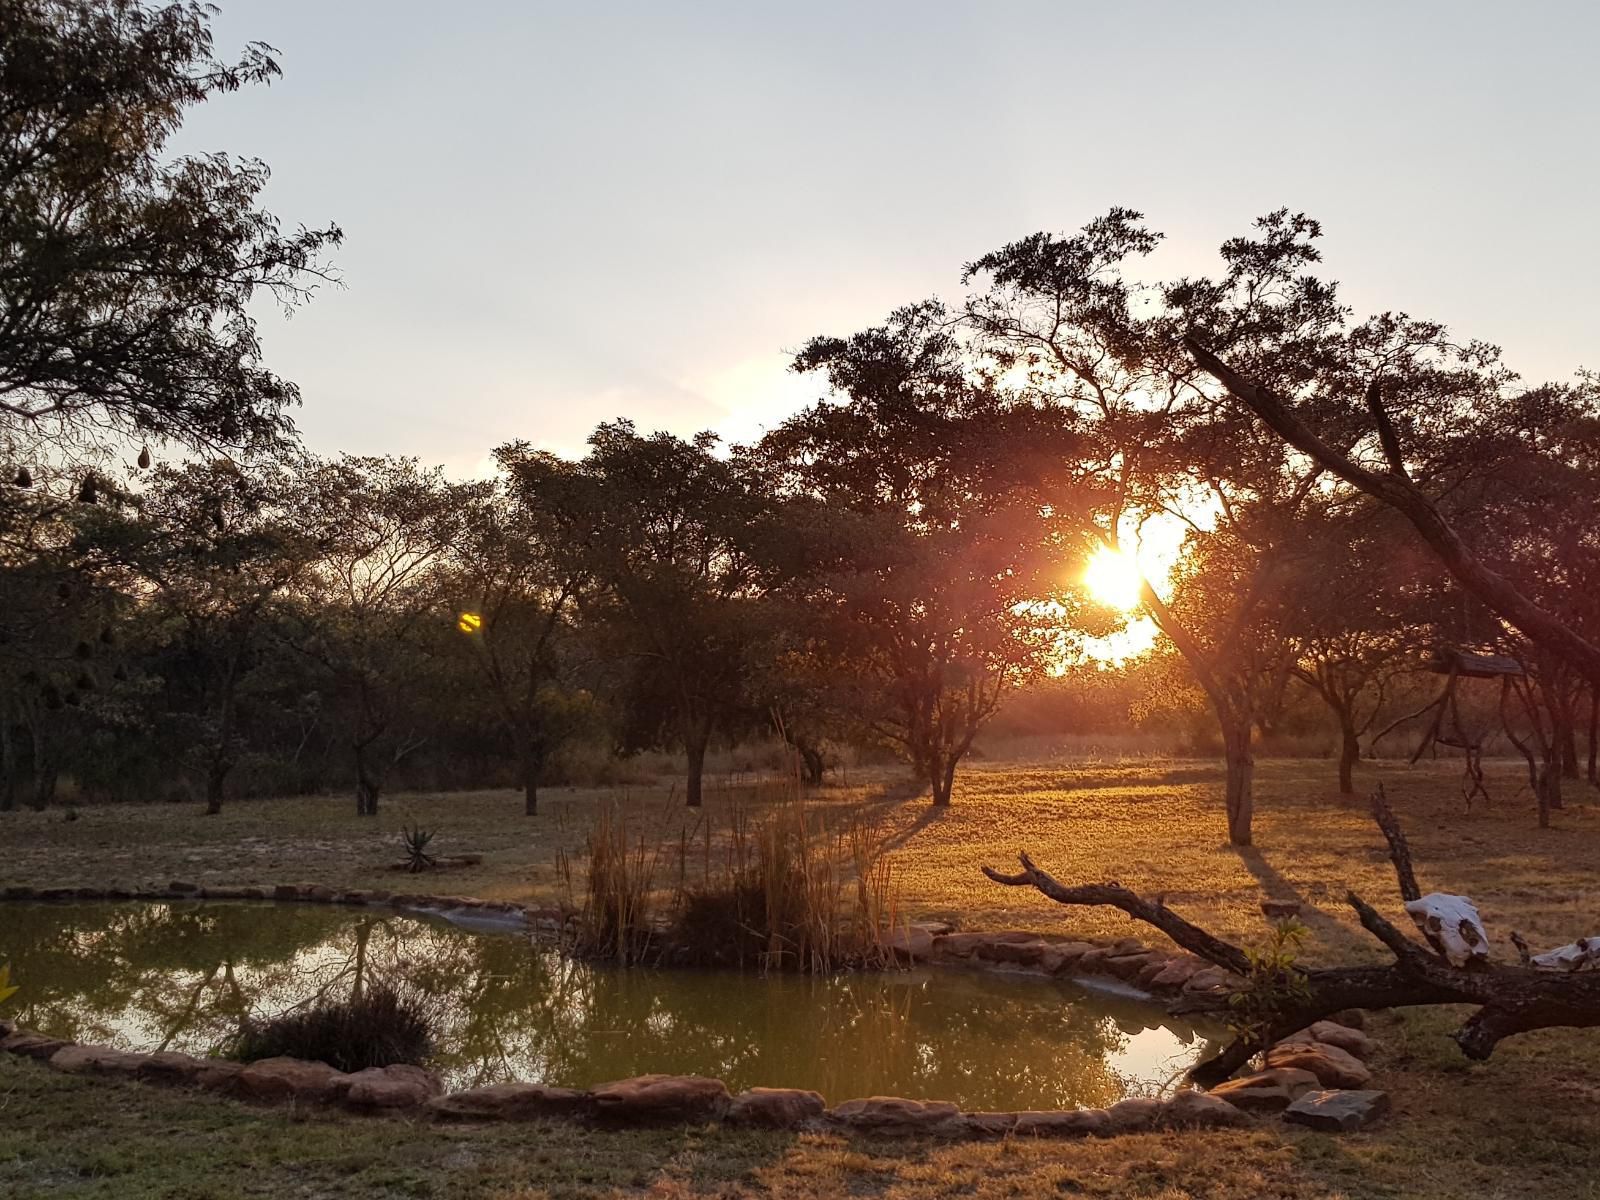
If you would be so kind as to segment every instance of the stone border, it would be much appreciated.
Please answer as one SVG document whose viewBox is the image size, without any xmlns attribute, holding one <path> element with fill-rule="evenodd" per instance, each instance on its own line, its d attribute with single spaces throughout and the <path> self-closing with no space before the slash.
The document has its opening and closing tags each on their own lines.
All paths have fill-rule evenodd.
<svg viewBox="0 0 1600 1200">
<path fill-rule="evenodd" d="M 446 1095 L 436 1075 L 415 1066 L 396 1066 L 346 1074 L 325 1063 L 278 1057 L 246 1065 L 167 1051 L 147 1054 L 70 1043 L 0 1023 L 0 1050 L 27 1055 L 65 1072 L 190 1086 L 255 1101 L 336 1104 L 361 1113 L 424 1109 L 439 1119 L 513 1120 L 552 1117 L 628 1125 L 716 1121 L 767 1128 L 832 1128 L 867 1133 L 976 1137 L 1113 1135 L 1154 1129 L 1237 1125 L 1252 1113 L 1282 1113 L 1285 1120 L 1332 1132 L 1361 1128 L 1389 1109 L 1387 1094 L 1366 1089 L 1372 1077 L 1364 1061 L 1375 1049 L 1358 1012 L 1315 1024 L 1266 1051 L 1264 1070 L 1222 1083 L 1209 1092 L 1181 1091 L 1169 1099 L 1129 1098 L 1107 1108 L 1041 1112 L 963 1112 L 953 1103 L 878 1097 L 848 1100 L 828 1110 L 820 1094 L 806 1090 L 754 1088 L 733 1097 L 723 1081 L 696 1076 L 645 1075 L 584 1091 L 526 1083 L 503 1083 Z M 914 924 L 892 932 L 887 946 L 897 961 L 1115 983 L 1135 998 L 1154 1000 L 1188 994 L 1229 992 L 1243 981 L 1191 954 L 1149 948 L 1132 937 L 1106 944 L 1020 931 L 954 932 L 948 924 Z M 175 880 L 162 888 L 0 888 L 0 901 L 246 900 L 388 907 L 436 915 L 468 914 L 517 921 L 532 932 L 559 937 L 573 913 L 461 896 L 333 888 L 315 884 L 207 887 Z"/>
</svg>

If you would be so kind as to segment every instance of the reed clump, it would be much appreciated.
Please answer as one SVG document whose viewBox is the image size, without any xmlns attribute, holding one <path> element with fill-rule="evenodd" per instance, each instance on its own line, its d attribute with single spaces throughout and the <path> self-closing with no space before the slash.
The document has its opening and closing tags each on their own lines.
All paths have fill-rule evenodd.
<svg viewBox="0 0 1600 1200">
<path fill-rule="evenodd" d="M 587 871 L 575 950 L 581 955 L 626 963 L 649 961 L 697 965 L 753 966 L 765 971 L 827 972 L 844 968 L 887 965 L 893 960 L 885 942 L 896 923 L 892 863 L 882 833 L 856 813 L 831 819 L 824 807 L 808 804 L 796 778 L 764 782 L 718 807 L 685 820 L 679 809 L 676 832 L 666 828 L 654 839 L 624 830 L 615 811 L 602 809 L 586 845 Z"/>
</svg>

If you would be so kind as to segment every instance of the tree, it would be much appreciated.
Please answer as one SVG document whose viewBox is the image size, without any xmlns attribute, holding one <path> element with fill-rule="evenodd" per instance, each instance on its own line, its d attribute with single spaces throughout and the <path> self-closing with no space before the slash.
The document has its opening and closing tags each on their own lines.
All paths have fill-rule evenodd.
<svg viewBox="0 0 1600 1200">
<path fill-rule="evenodd" d="M 269 462 L 242 467 L 224 458 L 158 469 L 142 495 L 138 519 L 129 531 L 131 562 L 154 589 L 154 599 L 168 620 L 179 625 L 179 653 L 166 680 L 167 694 L 198 717 L 193 730 L 194 750 L 202 760 L 207 815 L 221 812 L 227 779 L 243 746 L 238 724 L 239 698 L 257 658 L 275 599 L 298 582 L 318 551 L 315 537 L 296 523 L 290 512 L 293 475 Z"/>
<path fill-rule="evenodd" d="M 425 743 L 420 721 L 404 720 L 429 684 L 431 632 L 442 624 L 447 586 L 445 556 L 460 537 L 482 485 L 449 483 L 438 469 L 425 470 L 413 459 L 344 456 L 336 461 L 312 463 L 296 483 L 305 535 L 319 546 L 318 555 L 297 583 L 297 642 L 324 670 L 343 706 L 347 741 L 354 763 L 358 815 L 375 815 L 386 770 Z"/>
<path fill-rule="evenodd" d="M 794 529 L 784 544 L 808 559 L 788 573 L 808 637 L 807 652 L 794 655 L 857 723 L 904 754 L 940 809 L 950 804 L 956 769 L 1010 691 L 1040 674 L 1058 652 L 1069 599 L 1063 586 L 1077 538 L 1061 543 L 1061 505 L 1072 503 L 1071 486 L 1060 481 L 1071 435 L 1057 421 L 971 372 L 943 308 L 930 303 L 899 310 L 884 324 L 845 338 L 815 338 L 796 359 L 796 370 L 821 372 L 844 401 L 819 403 L 766 436 L 756 453 L 782 494 L 799 501 L 788 510 Z"/>
<path fill-rule="evenodd" d="M 572 686 L 574 673 L 581 662 L 572 621 L 584 580 L 576 563 L 556 557 L 538 513 L 521 505 L 502 487 L 477 502 L 451 552 L 452 584 L 459 598 L 460 629 L 475 666 L 491 689 L 497 712 L 513 742 L 520 768 L 527 816 L 537 814 L 538 787 L 550 755 L 594 720 L 589 694 Z"/>
<path fill-rule="evenodd" d="M 630 421 L 601 424 L 590 437 L 587 456 L 573 463 L 517 443 L 498 451 L 519 501 L 551 530 L 560 554 L 591 583 L 584 600 L 584 614 L 606 646 L 633 668 L 626 695 L 633 742 L 668 738 L 684 746 L 688 761 L 686 800 L 690 807 L 701 806 L 705 756 L 713 735 L 726 730 L 747 702 L 748 649 L 763 629 L 760 603 L 772 583 L 771 571 L 751 550 L 770 525 L 770 504 L 739 457 L 718 458 L 714 434 L 701 434 L 687 441 L 665 433 L 640 435 Z"/>
<path fill-rule="evenodd" d="M 1287 565 L 1283 590 L 1281 618 L 1289 640 L 1289 674 L 1325 704 L 1337 722 L 1340 738 L 1338 777 L 1341 794 L 1354 794 L 1354 769 L 1361 756 L 1361 742 L 1383 709 L 1395 677 L 1418 666 L 1437 633 L 1433 617 L 1439 598 L 1418 580 L 1419 564 L 1390 523 L 1363 505 L 1355 513 L 1337 513 L 1306 523 L 1304 550 Z"/>
<path fill-rule="evenodd" d="M 0 273 L 0 450 L 16 464 L 108 435 L 175 439 L 187 445 L 236 446 L 283 439 L 292 428 L 284 412 L 297 401 L 296 388 L 265 368 L 249 301 L 263 290 L 288 307 L 304 300 L 329 273 L 322 256 L 342 237 L 336 227 L 283 233 L 276 218 L 256 205 L 269 173 L 263 163 L 219 154 L 168 160 L 163 152 L 188 110 L 218 94 L 269 81 L 280 72 L 269 47 L 256 43 L 231 66 L 213 57 L 209 6 L 176 2 L 157 9 L 134 0 L 0 0 L 0 243 L 6 250 Z"/>
<path fill-rule="evenodd" d="M 1222 275 L 1143 285 L 1125 277 L 1125 262 L 1154 250 L 1160 236 L 1144 228 L 1139 214 L 1118 208 L 1069 238 L 1039 233 L 976 260 L 966 278 L 986 285 L 967 300 L 966 319 L 996 370 L 1025 377 L 1044 402 L 1077 416 L 1093 447 L 1086 457 L 1113 498 L 1095 520 L 1094 532 L 1112 549 L 1146 520 L 1181 521 L 1210 540 L 1224 540 L 1236 586 L 1210 603 L 1231 608 L 1212 628 L 1268 627 L 1256 609 L 1274 594 L 1301 522 L 1317 503 L 1322 468 L 1258 429 L 1217 391 L 1183 348 L 1183 335 L 1197 329 L 1269 386 L 1296 387 L 1334 436 L 1356 426 L 1352 404 L 1375 371 L 1384 370 L 1408 393 L 1449 393 L 1458 403 L 1481 392 L 1483 347 L 1454 348 L 1438 325 L 1388 315 L 1351 328 L 1334 289 L 1314 275 L 1320 225 L 1283 209 L 1259 220 L 1252 235 L 1224 242 Z M 1262 699 L 1254 655 L 1241 664 L 1229 651 L 1230 639 L 1198 638 L 1153 586 L 1142 590 L 1144 609 L 1185 657 L 1218 717 L 1227 763 L 1226 802 L 1231 842 L 1249 844 L 1253 809 L 1251 727 L 1259 718 Z"/>
</svg>

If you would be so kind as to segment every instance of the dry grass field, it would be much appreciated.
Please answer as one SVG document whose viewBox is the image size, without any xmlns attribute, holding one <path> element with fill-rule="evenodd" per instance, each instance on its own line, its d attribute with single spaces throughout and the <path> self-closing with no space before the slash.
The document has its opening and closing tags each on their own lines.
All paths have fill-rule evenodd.
<svg viewBox="0 0 1600 1200">
<path fill-rule="evenodd" d="M 1338 1139 L 1276 1127 L 1230 1135 L 1146 1135 L 1079 1144 L 887 1145 L 823 1136 L 763 1136 L 717 1131 L 610 1134 L 562 1130 L 417 1130 L 406 1123 L 270 1113 L 148 1089 L 135 1092 L 56 1076 L 30 1063 L 0 1062 L 0 1194 L 37 1197 L 410 1196 L 521 1198 L 587 1194 L 934 1197 L 947 1195 L 1184 1198 L 1600 1198 L 1600 1035 L 1549 1030 L 1505 1043 L 1488 1064 L 1467 1064 L 1446 1036 L 1461 1014 L 1414 1009 L 1377 1017 L 1379 1081 L 1395 1098 L 1395 1116 L 1373 1132 Z M 1398 902 L 1382 839 L 1362 805 L 1338 797 L 1326 761 L 1277 759 L 1260 764 L 1256 848 L 1241 852 L 1225 845 L 1219 763 L 1132 759 L 979 763 L 963 775 L 952 810 L 938 816 L 889 773 L 822 790 L 812 802 L 836 825 L 858 815 L 875 822 L 891 847 L 901 912 L 952 919 L 963 926 L 1154 938 L 1117 913 L 1058 909 L 1036 895 L 987 883 L 978 866 L 1008 863 L 1022 847 L 1064 881 L 1118 879 L 1243 942 L 1263 936 L 1262 898 L 1300 898 L 1314 935 L 1307 957 L 1328 960 L 1379 953 L 1343 908 L 1350 887 L 1398 918 Z M 675 872 L 686 826 L 701 837 L 664 782 L 660 787 L 548 793 L 541 816 L 526 819 L 514 793 L 392 796 L 377 820 L 357 818 L 343 797 L 243 802 L 210 819 L 187 807 L 84 808 L 69 822 L 60 811 L 0 817 L 3 882 L 58 885 L 184 881 L 418 887 L 390 870 L 406 820 L 438 830 L 437 852 L 482 854 L 482 864 L 427 878 L 427 890 L 533 900 L 564 897 L 558 858 L 579 848 L 598 804 L 623 805 L 635 834 L 658 842 Z M 1367 766 L 1361 786 L 1382 782 L 1409 832 L 1423 886 L 1472 895 L 1494 937 L 1519 929 L 1537 948 L 1600 930 L 1600 810 L 1577 784 L 1551 829 L 1540 831 L 1519 773 L 1502 763 L 1492 773 L 1495 804 L 1465 811 L 1452 767 Z M 727 778 L 711 793 L 706 818 L 719 830 L 729 806 L 759 807 L 780 789 L 753 778 Z"/>
</svg>

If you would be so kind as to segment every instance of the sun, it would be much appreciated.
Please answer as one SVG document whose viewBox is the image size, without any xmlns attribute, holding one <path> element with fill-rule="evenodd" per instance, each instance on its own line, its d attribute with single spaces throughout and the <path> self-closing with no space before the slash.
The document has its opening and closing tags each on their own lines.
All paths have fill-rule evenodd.
<svg viewBox="0 0 1600 1200">
<path fill-rule="evenodd" d="M 1126 612 L 1136 609 L 1140 605 L 1143 580 L 1142 572 L 1132 556 L 1110 548 L 1102 548 L 1091 557 L 1084 573 L 1083 582 L 1095 599 L 1108 607 Z"/>
</svg>

